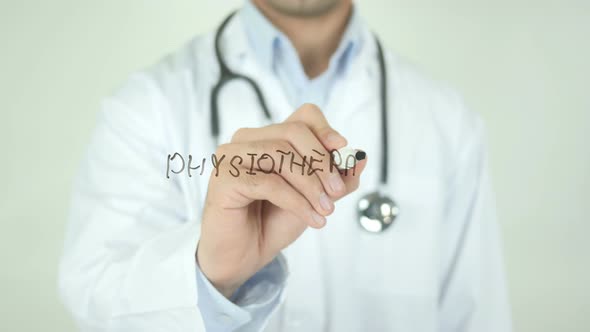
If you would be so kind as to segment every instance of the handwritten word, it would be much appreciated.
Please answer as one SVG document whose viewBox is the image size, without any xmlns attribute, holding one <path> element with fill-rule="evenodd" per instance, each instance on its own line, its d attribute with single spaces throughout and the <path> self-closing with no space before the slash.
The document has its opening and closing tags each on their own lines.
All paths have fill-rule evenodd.
<svg viewBox="0 0 590 332">
<path fill-rule="evenodd" d="M 325 170 L 320 167 L 323 161 L 324 154 L 314 149 L 312 155 L 305 155 L 301 157 L 292 151 L 287 151 L 276 150 L 277 155 L 273 156 L 267 153 L 259 155 L 255 153 L 246 153 L 244 156 L 240 155 L 228 156 L 224 154 L 220 156 L 212 154 L 210 158 L 211 166 L 215 176 L 219 176 L 221 170 L 227 170 L 230 175 L 234 177 L 238 177 L 243 173 L 252 176 L 260 172 L 267 174 L 274 173 L 282 174 L 284 172 L 299 173 L 303 175 L 311 176 L 317 172 L 322 172 Z M 176 152 L 167 156 L 166 178 L 170 178 L 170 174 L 179 174 L 186 172 L 190 178 L 196 174 L 203 175 L 207 164 L 208 158 L 195 159 L 190 153 L 187 158 L 183 157 L 180 153 Z M 330 154 L 329 172 L 333 172 L 340 164 L 334 161 L 338 160 L 342 163 L 347 164 L 349 160 L 343 161 L 338 150 L 332 150 Z M 352 175 L 356 175 L 356 165 L 352 169 Z M 348 170 L 344 170 L 344 174 L 348 175 Z"/>
</svg>

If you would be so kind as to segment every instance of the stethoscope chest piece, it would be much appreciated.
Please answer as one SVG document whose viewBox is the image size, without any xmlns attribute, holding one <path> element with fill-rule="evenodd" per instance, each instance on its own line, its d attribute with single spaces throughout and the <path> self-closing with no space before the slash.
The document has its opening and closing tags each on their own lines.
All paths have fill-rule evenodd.
<svg viewBox="0 0 590 332">
<path fill-rule="evenodd" d="M 373 233 L 377 233 L 382 232 L 393 224 L 399 213 L 399 209 L 396 203 L 391 199 L 377 192 L 372 192 L 362 197 L 358 203 L 358 212 L 359 222 L 362 228 L 367 231 Z"/>
</svg>

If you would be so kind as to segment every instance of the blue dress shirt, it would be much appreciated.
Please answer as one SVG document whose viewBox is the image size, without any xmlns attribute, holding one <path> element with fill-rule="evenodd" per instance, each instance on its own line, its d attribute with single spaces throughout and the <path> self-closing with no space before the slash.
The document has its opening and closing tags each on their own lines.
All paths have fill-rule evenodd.
<svg viewBox="0 0 590 332">
<path fill-rule="evenodd" d="M 307 76 L 301 63 L 296 50 L 286 35 L 276 28 L 268 20 L 250 1 L 246 1 L 245 6 L 238 12 L 253 52 L 257 60 L 262 67 L 273 74 L 278 78 L 291 105 L 295 107 L 308 102 L 316 104 L 321 108 L 325 105 L 330 95 L 331 88 L 334 84 L 345 72 L 351 60 L 359 51 L 362 41 L 361 19 L 354 7 L 348 23 L 338 47 L 330 59 L 328 69 L 320 75 L 312 79 Z"/>
</svg>

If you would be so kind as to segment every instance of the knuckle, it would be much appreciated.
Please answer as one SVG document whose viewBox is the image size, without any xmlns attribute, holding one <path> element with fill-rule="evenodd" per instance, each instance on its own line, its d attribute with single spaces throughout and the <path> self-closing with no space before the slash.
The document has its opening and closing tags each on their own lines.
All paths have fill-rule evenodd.
<svg viewBox="0 0 590 332">
<path fill-rule="evenodd" d="M 300 193 L 296 190 L 293 190 L 290 195 L 289 201 L 292 202 L 292 205 L 295 210 L 300 213 L 304 212 L 307 208 L 312 209 L 308 201 L 305 197 L 305 196 Z"/>
<path fill-rule="evenodd" d="M 225 154 L 230 150 L 231 144 L 229 143 L 225 143 L 218 146 L 215 152 L 216 155 L 220 155 Z"/>
<path fill-rule="evenodd" d="M 249 175 L 245 175 L 240 177 L 240 181 L 241 181 L 243 185 L 251 189 L 256 188 L 260 186 L 260 180 L 255 177 L 257 176 Z"/>
<path fill-rule="evenodd" d="M 263 176 L 264 180 L 262 180 L 266 183 L 269 194 L 274 195 L 274 194 L 279 192 L 281 187 L 282 181 L 278 175 L 273 174 L 270 174 Z"/>
<path fill-rule="evenodd" d="M 305 175 L 307 176 L 302 177 L 304 185 L 306 186 L 306 192 L 310 194 L 315 196 L 319 193 L 324 192 L 324 186 L 320 177 L 314 175 L 310 176 Z"/>
<path fill-rule="evenodd" d="M 318 177 L 315 182 L 315 184 L 314 188 L 318 194 L 323 192 L 327 193 L 328 191 L 326 187 L 328 186 L 326 185 L 324 185 L 323 180 Z M 328 180 L 329 179 L 325 179 L 326 183 Z"/>
<path fill-rule="evenodd" d="M 277 140 L 273 142 L 273 149 L 276 150 L 280 150 L 284 152 L 288 152 L 293 151 L 291 144 L 288 141 L 284 140 Z"/>
<path fill-rule="evenodd" d="M 315 104 L 311 103 L 304 103 L 300 108 L 301 111 L 304 112 L 320 112 L 320 108 Z"/>
<path fill-rule="evenodd" d="M 311 205 L 305 198 L 298 194 L 297 203 L 295 206 L 296 212 L 297 212 L 303 217 L 304 217 L 311 214 L 311 212 L 315 210 L 314 209 Z"/>
<path fill-rule="evenodd" d="M 275 150 L 283 148 L 283 145 L 279 142 L 283 142 L 279 140 L 274 140 L 270 141 L 262 142 L 261 147 L 262 152 L 260 154 L 266 153 L 272 155 L 274 154 Z"/>
<path fill-rule="evenodd" d="M 234 142 L 242 138 L 246 133 L 249 129 L 247 128 L 240 128 L 232 135 L 231 142 Z"/>
<path fill-rule="evenodd" d="M 247 144 L 247 148 L 249 149 L 248 153 L 255 153 L 265 148 L 265 142 L 261 141 L 252 141 Z"/>
<path fill-rule="evenodd" d="M 268 174 L 268 178 L 270 183 L 274 188 L 278 188 L 282 186 L 285 182 L 282 178 L 282 177 L 276 174 L 270 173 L 272 174 Z"/>
<path fill-rule="evenodd" d="M 303 122 L 299 121 L 295 121 L 287 124 L 286 131 L 286 136 L 291 139 L 296 139 L 296 138 L 301 136 L 307 129 L 307 127 Z"/>
</svg>

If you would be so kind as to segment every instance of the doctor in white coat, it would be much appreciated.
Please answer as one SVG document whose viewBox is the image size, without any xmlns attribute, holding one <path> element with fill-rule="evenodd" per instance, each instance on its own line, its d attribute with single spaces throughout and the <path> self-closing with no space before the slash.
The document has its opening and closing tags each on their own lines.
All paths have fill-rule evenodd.
<svg viewBox="0 0 590 332">
<path fill-rule="evenodd" d="M 438 331 L 503 332 L 511 330 L 501 253 L 487 166 L 482 120 L 467 110 L 455 92 L 430 80 L 390 52 L 384 52 L 384 66 L 380 66 L 378 42 L 365 25 L 351 0 L 252 0 L 230 18 L 219 37 L 219 55 L 230 70 L 256 81 L 269 113 L 267 117 L 253 87 L 243 79 L 227 81 L 213 102 L 211 91 L 220 78 L 221 68 L 215 53 L 215 32 L 200 36 L 153 67 L 132 76 L 116 93 L 106 98 L 74 188 L 70 220 L 59 276 L 60 294 L 82 331 Z M 327 158 L 318 163 L 325 171 L 303 176 L 295 172 L 261 172 L 266 166 L 249 169 L 250 154 L 268 154 L 279 160 L 277 149 L 299 157 L 348 145 L 366 152 L 354 175 L 328 171 Z M 361 197 L 379 188 L 396 202 L 400 213 L 391 227 L 374 234 L 359 227 L 357 203 Z M 212 106 L 217 102 L 219 133 L 212 136 Z M 212 153 L 227 158 L 212 164 Z M 379 85 L 385 77 L 388 81 L 382 96 Z M 229 162 L 241 154 L 244 164 Z M 384 100 L 386 104 L 386 124 L 382 126 Z M 381 184 L 383 170 L 388 174 L 386 183 Z"/>
</svg>

